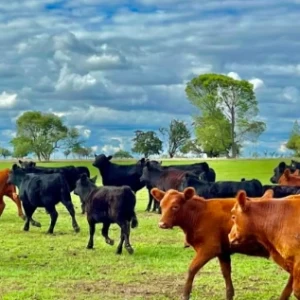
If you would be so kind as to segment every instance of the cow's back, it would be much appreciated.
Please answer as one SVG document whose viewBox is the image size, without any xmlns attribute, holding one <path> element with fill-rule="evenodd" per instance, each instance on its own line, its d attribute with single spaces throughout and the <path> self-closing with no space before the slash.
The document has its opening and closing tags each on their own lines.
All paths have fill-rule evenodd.
<svg viewBox="0 0 300 300">
<path fill-rule="evenodd" d="M 8 176 L 9 176 L 10 169 L 7 168 L 0 171 L 0 194 L 2 197 L 5 193 L 5 188 L 7 185 Z"/>
</svg>

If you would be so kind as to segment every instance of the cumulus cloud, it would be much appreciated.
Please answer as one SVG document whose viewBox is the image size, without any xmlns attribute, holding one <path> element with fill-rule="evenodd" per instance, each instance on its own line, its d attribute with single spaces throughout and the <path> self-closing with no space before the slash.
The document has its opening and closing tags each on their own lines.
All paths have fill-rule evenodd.
<svg viewBox="0 0 300 300">
<path fill-rule="evenodd" d="M 267 131 L 262 135 L 259 147 L 266 147 L 266 142 L 275 151 L 288 136 L 293 120 L 298 117 L 299 97 L 300 55 L 297 42 L 300 20 L 298 15 L 299 3 L 291 0 L 270 2 L 266 0 L 240 1 L 233 0 L 221 1 L 138 0 L 126 7 L 122 1 L 72 0 L 59 1 L 53 0 L 11 0 L 8 5 L 1 1 L 0 8 L 4 15 L 0 22 L 0 48 L 1 52 L 0 73 L 0 129 L 15 132 L 15 120 L 22 112 L 32 109 L 52 112 L 63 118 L 70 126 L 81 125 L 81 134 L 87 139 L 87 145 L 98 147 L 97 151 L 113 151 L 120 148 L 130 150 L 134 129 L 155 130 L 166 125 L 174 117 L 191 123 L 191 115 L 199 112 L 187 102 L 184 89 L 187 81 L 194 77 L 207 72 L 227 74 L 236 79 L 245 79 L 252 83 L 259 103 L 260 115 L 267 123 Z M 122 138 L 120 145 L 110 137 Z M 4 140 L 10 140 L 9 134 L 2 134 Z"/>
</svg>

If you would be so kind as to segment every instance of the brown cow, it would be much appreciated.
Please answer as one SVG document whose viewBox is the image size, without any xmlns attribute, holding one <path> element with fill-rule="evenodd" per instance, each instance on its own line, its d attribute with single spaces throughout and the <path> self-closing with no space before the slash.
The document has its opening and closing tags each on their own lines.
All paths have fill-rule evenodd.
<svg viewBox="0 0 300 300">
<path fill-rule="evenodd" d="M 279 184 L 281 185 L 296 186 L 300 186 L 300 181 L 299 170 L 296 170 L 293 174 L 289 169 L 285 169 L 284 173 L 281 176 L 278 181 Z"/>
<path fill-rule="evenodd" d="M 232 219 L 234 223 L 228 236 L 231 244 L 236 246 L 254 239 L 265 247 L 269 251 L 270 255 L 275 262 L 290 274 L 287 286 L 282 294 L 280 299 L 288 299 L 293 291 L 296 298 L 300 300 L 300 222 L 299 218 L 300 210 L 300 195 L 293 195 L 293 197 L 286 197 L 281 199 L 281 201 L 274 201 L 275 199 L 270 199 L 256 202 L 252 201 L 248 201 L 245 191 L 238 192 L 236 203 L 232 209 Z"/>
<path fill-rule="evenodd" d="M 231 254 L 236 253 L 240 253 L 248 255 L 269 258 L 269 252 L 260 244 L 255 241 L 236 246 L 230 246 L 228 236 L 232 226 L 231 215 L 231 210 L 235 203 L 235 199 L 214 199 L 206 200 L 196 195 L 193 187 L 187 187 L 182 193 L 172 189 L 165 192 L 156 188 L 151 190 L 152 195 L 160 204 L 162 211 L 159 227 L 163 229 L 169 229 L 178 226 L 184 231 L 187 241 L 194 249 L 196 254 L 189 268 L 187 280 L 185 284 L 183 299 L 189 299 L 194 278 L 198 271 L 208 262 L 213 258 L 218 257 L 222 273 L 225 280 L 226 288 L 226 300 L 232 300 L 234 295 L 234 290 L 231 277 Z M 273 195 L 273 191 L 268 190 L 262 198 L 268 198 Z M 283 293 L 287 294 L 289 292 L 284 290 Z"/>
<path fill-rule="evenodd" d="M 6 168 L 6 169 L 0 171 L 0 218 L 6 206 L 3 197 L 6 196 L 10 198 L 14 201 L 17 206 L 18 212 L 19 217 L 25 220 L 26 218 L 23 213 L 23 211 L 21 206 L 21 202 L 17 193 L 16 188 L 14 185 L 10 184 L 7 183 L 8 178 L 10 170 L 10 169 Z M 41 227 L 40 223 L 31 219 L 31 222 L 33 226 Z"/>
</svg>

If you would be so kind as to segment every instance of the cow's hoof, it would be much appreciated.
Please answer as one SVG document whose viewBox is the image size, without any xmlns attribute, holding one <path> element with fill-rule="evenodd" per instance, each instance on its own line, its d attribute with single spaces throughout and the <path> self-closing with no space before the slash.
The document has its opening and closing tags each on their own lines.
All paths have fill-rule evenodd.
<svg viewBox="0 0 300 300">
<path fill-rule="evenodd" d="M 29 227 L 25 227 L 24 226 L 23 231 L 29 231 Z"/>
<path fill-rule="evenodd" d="M 74 231 L 77 233 L 80 232 L 80 227 L 74 227 Z"/>
<path fill-rule="evenodd" d="M 88 244 L 86 248 L 89 249 L 93 249 L 93 245 Z"/>
<path fill-rule="evenodd" d="M 121 255 L 122 253 L 122 249 L 117 249 L 115 253 L 118 255 Z"/>
<path fill-rule="evenodd" d="M 126 247 L 127 252 L 128 252 L 131 256 L 134 252 L 133 248 L 129 246 L 130 247 Z"/>
<path fill-rule="evenodd" d="M 36 221 L 33 221 L 31 222 L 32 226 L 38 227 L 41 227 L 41 223 L 40 223 Z"/>
</svg>

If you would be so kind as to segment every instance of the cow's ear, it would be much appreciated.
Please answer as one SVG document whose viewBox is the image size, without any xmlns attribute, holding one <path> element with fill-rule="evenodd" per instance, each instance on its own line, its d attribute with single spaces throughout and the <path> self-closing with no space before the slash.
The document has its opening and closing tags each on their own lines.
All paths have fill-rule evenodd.
<svg viewBox="0 0 300 300">
<path fill-rule="evenodd" d="M 143 158 L 145 157 L 141 158 L 140 162 L 143 164 L 145 163 L 145 158 Z"/>
<path fill-rule="evenodd" d="M 150 192 L 154 199 L 159 202 L 162 200 L 165 195 L 165 192 L 157 188 L 152 188 Z"/>
<path fill-rule="evenodd" d="M 147 168 L 151 167 L 150 166 L 150 162 L 151 161 L 147 160 L 145 165 L 146 165 Z"/>
<path fill-rule="evenodd" d="M 247 196 L 245 191 L 243 190 L 239 190 L 241 191 L 238 191 L 236 198 L 239 205 L 242 210 L 242 211 L 246 211 L 247 200 Z"/>
<path fill-rule="evenodd" d="M 97 154 L 95 152 L 94 155 L 95 159 L 97 156 Z"/>
<path fill-rule="evenodd" d="M 291 173 L 289 169 L 285 169 L 284 174 L 284 175 L 288 180 L 290 177 Z"/>
<path fill-rule="evenodd" d="M 30 162 L 29 165 L 31 167 L 35 167 L 36 165 L 36 163 L 34 162 Z"/>
<path fill-rule="evenodd" d="M 209 170 L 209 166 L 207 162 L 204 162 L 202 166 L 203 166 L 203 171 L 207 173 Z"/>
<path fill-rule="evenodd" d="M 283 172 L 284 171 L 286 167 L 286 163 L 284 162 L 280 162 L 279 165 L 279 170 L 281 170 Z"/>
<path fill-rule="evenodd" d="M 274 191 L 271 189 L 267 189 L 261 198 L 261 200 L 270 199 L 272 199 L 274 196 Z"/>
<path fill-rule="evenodd" d="M 292 175 L 299 176 L 299 169 L 296 169 L 294 173 L 292 173 L 294 174 Z"/>
<path fill-rule="evenodd" d="M 186 201 L 191 199 L 195 196 L 196 192 L 194 188 L 192 187 L 188 187 L 183 190 L 184 197 Z"/>
<path fill-rule="evenodd" d="M 24 162 L 21 160 L 19 160 L 19 164 L 22 164 Z"/>
<path fill-rule="evenodd" d="M 17 164 L 13 164 L 12 169 L 14 172 L 18 167 L 18 165 Z"/>
<path fill-rule="evenodd" d="M 90 179 L 93 183 L 96 183 L 97 179 L 97 175 L 95 176 L 94 177 Z"/>
<path fill-rule="evenodd" d="M 112 157 L 111 155 L 107 157 L 107 160 L 111 160 L 113 156 Z"/>
</svg>

